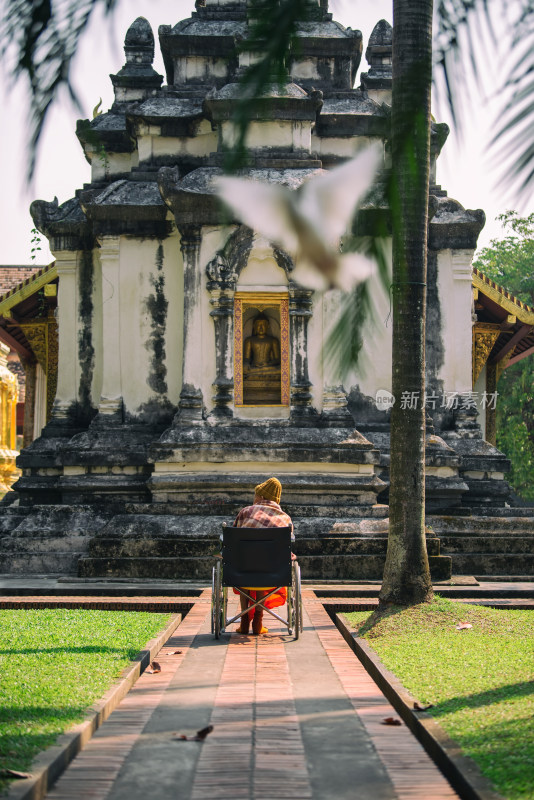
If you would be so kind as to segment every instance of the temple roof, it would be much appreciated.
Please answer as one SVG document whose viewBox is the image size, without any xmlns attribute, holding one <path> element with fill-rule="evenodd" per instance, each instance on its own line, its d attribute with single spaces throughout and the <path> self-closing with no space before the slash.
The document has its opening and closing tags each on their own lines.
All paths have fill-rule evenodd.
<svg viewBox="0 0 534 800">
<path fill-rule="evenodd" d="M 534 353 L 534 308 L 521 301 L 476 268 L 473 268 L 472 282 L 475 294 L 475 311 L 479 325 L 483 324 L 486 328 L 493 327 L 498 336 L 489 355 L 488 364 L 497 364 L 502 361 L 504 366 L 509 366 Z"/>
<path fill-rule="evenodd" d="M 30 359 L 34 358 L 32 347 L 25 335 L 23 325 L 36 322 L 46 322 L 47 315 L 53 314 L 57 304 L 57 285 L 59 280 L 56 266 L 54 262 L 39 270 L 35 274 L 21 282 L 0 296 L 0 340 L 6 344 L 22 358 Z"/>
</svg>

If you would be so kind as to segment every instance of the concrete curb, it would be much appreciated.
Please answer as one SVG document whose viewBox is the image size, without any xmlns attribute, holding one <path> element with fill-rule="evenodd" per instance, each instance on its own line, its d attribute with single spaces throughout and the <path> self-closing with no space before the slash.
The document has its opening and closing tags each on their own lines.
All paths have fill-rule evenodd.
<svg viewBox="0 0 534 800">
<path fill-rule="evenodd" d="M 179 625 L 182 620 L 182 614 L 175 614 L 165 629 L 156 637 L 148 642 L 145 648 L 139 652 L 134 661 L 125 668 L 120 678 L 101 699 L 91 706 L 85 719 L 65 733 L 58 736 L 56 743 L 37 755 L 32 765 L 31 777 L 13 782 L 4 796 L 7 800 L 41 800 L 75 757 L 86 745 L 97 730 L 119 704 Z"/>
<path fill-rule="evenodd" d="M 463 753 L 460 747 L 441 727 L 428 712 L 415 712 L 413 708 L 415 700 L 391 671 L 387 670 L 374 650 L 345 625 L 337 612 L 334 620 L 338 629 L 372 678 L 407 726 L 415 736 L 458 794 L 464 800 L 505 800 L 492 787 L 488 779 L 483 776 L 475 762 Z"/>
</svg>

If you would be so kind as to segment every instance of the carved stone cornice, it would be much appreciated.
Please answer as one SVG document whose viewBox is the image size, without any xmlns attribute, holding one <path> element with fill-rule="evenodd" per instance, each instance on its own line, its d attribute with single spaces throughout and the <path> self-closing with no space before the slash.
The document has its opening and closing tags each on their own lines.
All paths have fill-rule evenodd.
<svg viewBox="0 0 534 800">
<path fill-rule="evenodd" d="M 447 197 L 436 197 L 437 210 L 429 225 L 429 246 L 430 250 L 457 249 L 476 250 L 478 237 L 485 224 L 485 213 L 480 209 L 472 210 L 466 209 L 457 201 Z"/>
<path fill-rule="evenodd" d="M 91 225 L 80 205 L 78 198 L 73 198 L 60 205 L 56 196 L 52 202 L 41 200 L 36 200 L 30 204 L 30 212 L 36 228 L 49 238 L 52 251 L 74 251 L 92 248 L 94 240 Z"/>
</svg>

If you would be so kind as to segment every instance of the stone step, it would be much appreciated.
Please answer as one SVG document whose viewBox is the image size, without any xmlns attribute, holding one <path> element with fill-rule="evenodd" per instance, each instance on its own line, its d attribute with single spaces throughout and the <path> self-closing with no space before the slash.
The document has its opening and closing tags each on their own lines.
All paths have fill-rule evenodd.
<svg viewBox="0 0 534 800">
<path fill-rule="evenodd" d="M 109 539 L 134 537 L 143 538 L 211 538 L 221 536 L 223 522 L 230 526 L 234 520 L 234 516 L 213 516 L 157 514 L 145 514 L 120 514 L 113 517 L 95 533 L 95 537 Z M 311 516 L 306 518 L 293 517 L 296 537 L 312 537 L 331 536 L 334 528 L 343 517 L 337 516 Z M 387 526 L 384 528 L 384 519 L 362 518 L 357 521 L 347 521 L 351 533 L 362 533 L 366 535 L 387 535 Z M 345 537 L 350 534 L 347 530 Z"/>
<path fill-rule="evenodd" d="M 88 548 L 87 557 L 92 558 L 137 558 L 141 559 L 164 558 L 195 558 L 213 556 L 220 551 L 221 543 L 219 537 L 207 538 L 178 537 L 166 538 L 161 536 L 151 537 L 132 536 L 119 538 L 111 538 L 101 536 L 92 538 Z"/>
<path fill-rule="evenodd" d="M 196 579 L 211 582 L 213 566 L 215 562 L 214 556 L 181 558 L 89 558 L 82 556 L 78 563 L 78 577 L 118 577 L 125 578 L 184 579 Z"/>
<path fill-rule="evenodd" d="M 534 555 L 531 550 L 529 553 L 487 553 L 452 554 L 452 572 L 456 575 L 467 575 L 488 576 L 506 575 L 510 576 L 519 575 L 534 575 Z"/>
<path fill-rule="evenodd" d="M 90 534 L 80 534 L 82 533 L 71 534 L 66 532 L 61 535 L 49 534 L 42 536 L 31 536 L 26 535 L 22 536 L 15 535 L 0 538 L 0 552 L 7 554 L 16 554 L 21 556 L 25 553 L 30 554 L 65 552 L 85 552 L 92 537 Z"/>
<path fill-rule="evenodd" d="M 118 538 L 99 536 L 91 539 L 86 556 L 93 558 L 168 558 L 199 557 L 213 555 L 220 550 L 220 538 L 150 537 L 133 536 Z M 382 537 L 361 539 L 337 537 L 332 539 L 324 538 L 310 538 L 297 536 L 293 549 L 299 555 L 335 555 L 339 556 L 352 555 L 385 554 L 388 540 Z M 440 539 L 427 539 L 427 550 L 430 555 L 440 555 Z"/>
<path fill-rule="evenodd" d="M 299 556 L 299 561 L 303 578 L 315 580 L 382 580 L 385 562 L 385 554 L 360 555 L 347 555 L 342 558 L 337 555 L 322 555 Z M 451 556 L 434 556 L 430 555 L 429 560 L 432 581 L 447 580 L 451 577 Z"/>
<path fill-rule="evenodd" d="M 515 535 L 500 535 L 496 533 L 490 536 L 484 536 L 440 535 L 441 549 L 442 554 L 457 554 L 455 553 L 470 554 L 488 553 L 505 555 L 510 554 L 532 553 L 534 547 L 534 537 Z"/>
<path fill-rule="evenodd" d="M 0 534 L 8 534 L 20 524 L 25 519 L 26 513 L 18 509 L 7 508 L 9 509 L 3 510 L 0 516 Z"/>
<path fill-rule="evenodd" d="M 18 536 L 27 535 L 31 536 L 48 534 L 59 535 L 67 535 L 79 533 L 88 534 L 97 532 L 111 517 L 111 513 L 85 506 L 75 506 L 71 507 L 50 505 L 32 507 L 30 513 L 26 513 L 11 530 L 12 534 Z"/>
<path fill-rule="evenodd" d="M 514 507 L 506 506 L 498 509 L 498 517 L 513 517 L 534 518 L 534 505 L 530 506 L 518 506 Z M 476 516 L 493 516 L 495 513 L 495 509 L 490 507 L 476 508 Z"/>
<path fill-rule="evenodd" d="M 297 537 L 293 548 L 299 558 L 306 556 L 336 556 L 340 557 L 360 555 L 385 555 L 387 550 L 387 537 L 345 538 L 341 537 L 316 539 Z M 436 538 L 426 538 L 428 556 L 440 556 L 440 540 Z"/>
<path fill-rule="evenodd" d="M 490 516 L 486 517 L 472 516 L 463 517 L 457 516 L 435 515 L 426 518 L 426 522 L 434 531 L 437 536 L 445 534 L 459 534 L 472 535 L 480 534 L 486 536 L 514 534 L 534 535 L 534 517 L 512 517 Z"/>
<path fill-rule="evenodd" d="M 12 575 L 28 575 L 59 574 L 77 576 L 78 563 L 83 552 L 69 551 L 54 551 L 52 552 L 31 552 L 4 554 L 0 555 L 0 573 Z"/>
<path fill-rule="evenodd" d="M 330 502 L 321 504 L 313 503 L 299 503 L 285 502 L 285 494 L 282 509 L 296 519 L 330 518 L 336 521 L 341 518 L 359 519 L 364 518 L 382 519 L 388 517 L 389 510 L 387 505 L 379 504 L 360 506 L 353 502 L 344 506 Z M 130 515 L 169 516 L 185 516 L 198 517 L 198 503 L 177 503 L 170 502 L 162 504 L 131 503 L 126 505 L 125 512 Z M 239 505 L 234 502 L 226 502 L 218 498 L 214 498 L 208 503 L 205 499 L 202 504 L 202 517 L 207 518 L 212 516 L 219 517 L 228 523 L 234 519 L 243 504 Z M 252 502 L 250 496 L 247 501 Z"/>
<path fill-rule="evenodd" d="M 177 578 L 210 580 L 215 561 L 213 557 L 156 558 L 91 558 L 81 556 L 78 566 L 78 577 L 115 577 L 172 579 Z M 337 555 L 307 556 L 298 556 L 303 578 L 317 580 L 382 580 L 385 559 L 385 555 L 348 555 L 341 558 Z M 429 563 L 433 580 L 447 580 L 451 574 L 451 558 L 442 556 L 429 556 Z"/>
</svg>

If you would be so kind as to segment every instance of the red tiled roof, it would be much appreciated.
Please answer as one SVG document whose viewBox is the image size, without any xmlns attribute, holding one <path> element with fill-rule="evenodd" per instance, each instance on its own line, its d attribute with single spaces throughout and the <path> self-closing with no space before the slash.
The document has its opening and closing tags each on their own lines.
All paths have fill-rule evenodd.
<svg viewBox="0 0 534 800">
<path fill-rule="evenodd" d="M 0 296 L 0 303 L 4 301 L 9 297 L 31 283 L 37 278 L 49 272 L 55 265 L 55 261 L 45 267 L 39 268 L 25 267 L 28 275 L 21 280 L 19 275 L 18 283 L 14 284 L 12 283 L 10 288 L 4 291 Z M 3 267 L 8 270 L 12 270 L 14 267 Z"/>
<path fill-rule="evenodd" d="M 22 283 L 39 271 L 42 268 L 32 265 L 0 265 L 0 295 L 4 295 L 16 286 Z"/>
</svg>

